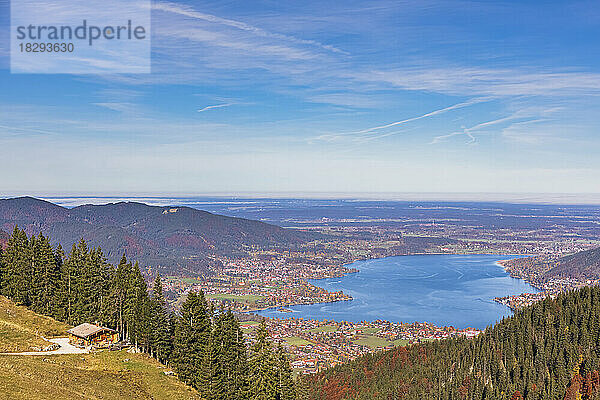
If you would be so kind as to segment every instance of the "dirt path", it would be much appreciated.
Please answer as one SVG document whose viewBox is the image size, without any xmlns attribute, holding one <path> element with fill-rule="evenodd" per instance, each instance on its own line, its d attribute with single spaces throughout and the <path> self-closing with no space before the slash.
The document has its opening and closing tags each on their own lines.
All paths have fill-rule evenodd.
<svg viewBox="0 0 600 400">
<path fill-rule="evenodd" d="M 0 353 L 0 355 L 8 355 L 31 356 L 42 355 L 65 354 L 86 354 L 90 351 L 86 349 L 79 348 L 70 344 L 68 338 L 61 338 L 47 339 L 43 339 L 56 344 L 57 344 L 61 347 L 57 350 L 49 351 L 30 352 L 12 353 Z"/>
</svg>

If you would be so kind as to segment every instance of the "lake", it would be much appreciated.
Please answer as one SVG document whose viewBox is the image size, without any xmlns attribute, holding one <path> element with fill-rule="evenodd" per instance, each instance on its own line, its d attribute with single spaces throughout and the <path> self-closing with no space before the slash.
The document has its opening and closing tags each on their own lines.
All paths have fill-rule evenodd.
<svg viewBox="0 0 600 400">
<path fill-rule="evenodd" d="M 493 298 L 529 292 L 539 291 L 522 280 L 511 278 L 496 261 L 516 258 L 508 255 L 416 255 L 392 257 L 356 262 L 348 266 L 359 269 L 358 273 L 349 274 L 343 277 L 309 281 L 329 291 L 343 291 L 353 297 L 352 301 L 292 306 L 288 307 L 293 313 L 283 312 L 272 309 L 261 311 L 261 315 L 280 318 L 330 319 L 356 322 L 364 320 L 370 321 L 380 319 L 396 322 L 429 322 L 441 326 L 453 326 L 457 328 L 473 327 L 481 329 L 513 313 L 509 308 L 493 301 Z"/>
</svg>

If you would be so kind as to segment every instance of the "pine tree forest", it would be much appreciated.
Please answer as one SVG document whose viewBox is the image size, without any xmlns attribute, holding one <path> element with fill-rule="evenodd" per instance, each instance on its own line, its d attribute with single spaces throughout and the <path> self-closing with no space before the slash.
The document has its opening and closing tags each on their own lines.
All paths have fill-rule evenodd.
<svg viewBox="0 0 600 400">
<path fill-rule="evenodd" d="M 83 239 L 67 253 L 59 246 L 53 247 L 48 237 L 41 235 L 30 237 L 16 226 L 6 248 L 0 255 L 0 293 L 17 303 L 39 313 L 73 325 L 84 323 L 97 323 L 117 330 L 123 339 L 175 370 L 179 379 L 195 388 L 204 399 L 243 400 L 283 400 L 296 398 L 294 382 L 288 360 L 281 349 L 274 348 L 268 339 L 264 323 L 258 327 L 258 341 L 248 349 L 237 320 L 230 311 L 213 309 L 202 293 L 190 292 L 178 313 L 169 312 L 162 290 L 161 277 L 157 276 L 150 291 L 140 271 L 139 266 L 123 257 L 116 267 L 107 262 L 100 248 L 89 248 Z"/>
</svg>

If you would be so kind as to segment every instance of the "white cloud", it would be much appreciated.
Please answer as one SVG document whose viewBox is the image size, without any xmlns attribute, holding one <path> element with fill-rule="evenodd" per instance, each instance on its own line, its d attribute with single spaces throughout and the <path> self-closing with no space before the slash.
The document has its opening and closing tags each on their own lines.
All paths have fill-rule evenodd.
<svg viewBox="0 0 600 400">
<path fill-rule="evenodd" d="M 508 97 L 521 96 L 561 96 L 586 94 L 591 95 L 600 95 L 600 74 L 591 72 L 571 71 L 535 71 L 529 68 L 506 68 L 460 67 L 462 66 L 441 68 L 433 66 L 422 65 L 388 70 L 375 70 L 367 72 L 357 72 L 349 75 L 358 80 L 384 83 L 407 90 L 416 90 L 459 95 L 498 96 Z"/>
<path fill-rule="evenodd" d="M 97 102 L 92 104 L 97 106 L 106 108 L 110 110 L 122 113 L 135 113 L 141 111 L 138 105 L 133 103 L 123 102 Z"/>
<path fill-rule="evenodd" d="M 28 135 L 40 135 L 38 134 L 47 135 L 55 135 L 55 132 L 53 132 L 46 130 L 33 128 L 29 128 L 21 126 L 17 127 L 18 126 L 12 126 L 0 125 L 0 134 L 5 135 L 17 136 Z"/>
<path fill-rule="evenodd" d="M 157 2 L 153 4 L 153 9 L 181 15 L 188 17 L 234 28 L 247 32 L 257 36 L 285 41 L 297 44 L 312 46 L 332 52 L 345 54 L 345 52 L 333 46 L 324 44 L 317 41 L 303 39 L 292 36 L 270 32 L 261 28 L 242 22 L 196 11 L 193 8 L 167 2 Z"/>
<path fill-rule="evenodd" d="M 568 143 L 574 144 L 580 140 L 576 138 L 577 134 L 581 132 L 582 127 L 571 124 L 570 125 L 550 119 L 541 118 L 536 120 L 517 122 L 513 123 L 502 129 L 501 134 L 504 139 L 516 145 L 536 145 L 534 146 L 546 145 L 557 142 L 563 146 Z M 584 146 L 590 145 L 585 143 L 579 143 Z"/>
</svg>

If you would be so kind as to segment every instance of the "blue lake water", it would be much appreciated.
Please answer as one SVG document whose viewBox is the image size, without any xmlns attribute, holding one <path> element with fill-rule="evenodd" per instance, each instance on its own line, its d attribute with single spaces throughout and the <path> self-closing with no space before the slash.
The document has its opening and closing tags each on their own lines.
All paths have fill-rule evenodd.
<svg viewBox="0 0 600 400">
<path fill-rule="evenodd" d="M 493 298 L 528 292 L 533 293 L 539 291 L 522 280 L 512 278 L 495 262 L 516 257 L 499 255 L 416 255 L 412 256 L 401 256 L 356 262 L 350 265 L 361 271 L 338 278 L 311 280 L 312 283 L 329 291 L 343 291 L 354 298 L 350 301 L 309 305 L 290 306 L 293 313 L 282 312 L 272 309 L 259 312 L 263 316 L 283 318 L 291 317 L 322 320 L 326 319 L 343 320 L 355 322 L 365 320 L 369 321 L 380 319 L 396 322 L 430 322 L 440 326 L 453 326 L 457 328 L 473 327 L 481 329 L 513 313 L 509 308 L 493 301 Z"/>
</svg>

